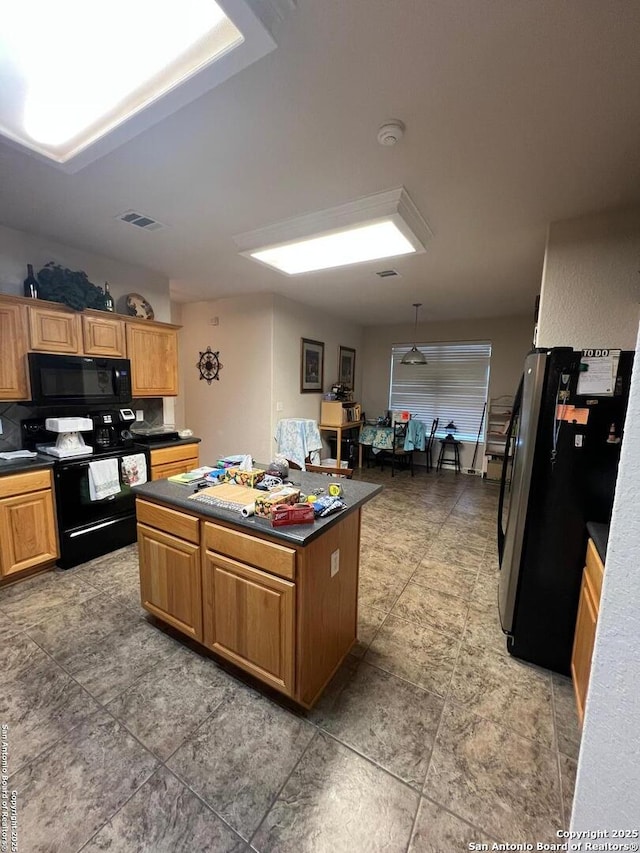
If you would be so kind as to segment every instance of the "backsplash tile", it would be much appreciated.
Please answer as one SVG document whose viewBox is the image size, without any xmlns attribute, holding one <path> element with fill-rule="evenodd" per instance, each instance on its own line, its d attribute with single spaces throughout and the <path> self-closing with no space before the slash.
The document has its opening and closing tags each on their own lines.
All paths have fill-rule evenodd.
<svg viewBox="0 0 640 853">
<path fill-rule="evenodd" d="M 26 418 L 42 417 L 48 414 L 47 409 L 15 403 L 0 403 L 0 418 L 2 422 L 3 431 L 0 437 L 0 451 L 20 450 L 22 446 L 20 422 Z M 163 403 L 162 398 L 144 398 L 132 400 L 131 407 L 134 411 L 143 410 L 145 423 L 151 426 L 158 426 L 163 424 Z M 101 411 L 100 407 L 93 407 L 89 410 L 76 407 L 55 409 L 55 416 L 61 416 L 85 414 L 89 411 Z"/>
</svg>

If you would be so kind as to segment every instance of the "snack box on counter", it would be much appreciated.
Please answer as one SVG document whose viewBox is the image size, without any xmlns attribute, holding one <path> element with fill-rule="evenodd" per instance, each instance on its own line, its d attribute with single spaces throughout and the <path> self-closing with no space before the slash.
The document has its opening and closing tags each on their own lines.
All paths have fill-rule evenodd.
<svg viewBox="0 0 640 853">
<path fill-rule="evenodd" d="M 255 488 L 260 481 L 264 478 L 266 472 L 262 469 L 252 469 L 249 471 L 242 470 L 236 467 L 231 467 L 226 469 L 226 474 L 229 481 L 233 481 L 240 485 L 246 486 L 250 488 Z"/>
<path fill-rule="evenodd" d="M 313 506 L 308 503 L 299 504 L 297 503 L 293 505 L 285 504 L 279 504 L 273 507 L 271 511 L 271 519 L 273 527 L 297 524 L 309 524 L 314 522 L 315 518 L 315 514 Z"/>
<path fill-rule="evenodd" d="M 280 504 L 291 505 L 298 503 L 300 496 L 300 490 L 292 487 L 284 487 L 277 490 L 263 494 L 265 496 L 256 497 L 255 502 L 255 517 L 271 518 L 273 508 Z"/>
</svg>

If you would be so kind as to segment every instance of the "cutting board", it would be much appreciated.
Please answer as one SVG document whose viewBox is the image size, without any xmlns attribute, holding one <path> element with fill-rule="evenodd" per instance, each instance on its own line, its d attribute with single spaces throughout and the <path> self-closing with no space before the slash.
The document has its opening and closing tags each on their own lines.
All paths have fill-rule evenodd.
<svg viewBox="0 0 640 853">
<path fill-rule="evenodd" d="M 240 486 L 232 483 L 225 483 L 200 490 L 195 494 L 203 494 L 227 502 L 236 504 L 241 507 L 255 502 L 256 498 L 267 494 L 263 491 L 244 486 Z"/>
</svg>

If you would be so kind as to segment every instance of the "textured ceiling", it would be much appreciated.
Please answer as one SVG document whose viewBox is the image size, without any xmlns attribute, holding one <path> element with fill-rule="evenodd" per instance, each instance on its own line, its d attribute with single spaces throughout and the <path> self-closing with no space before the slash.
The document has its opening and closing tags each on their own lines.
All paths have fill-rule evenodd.
<svg viewBox="0 0 640 853">
<path fill-rule="evenodd" d="M 540 284 L 547 223 L 596 210 L 640 202 L 640 0 L 347 0 L 299 0 L 298 7 L 279 24 L 276 51 L 74 176 L 0 143 L 0 222 L 160 271 L 170 277 L 175 298 L 188 299 L 273 291 L 369 325 L 412 320 L 412 302 L 423 301 L 421 321 L 530 312 Z M 286 278 L 238 255 L 232 235 L 404 184 L 434 233 L 425 255 Z M 145 234 L 112 218 L 131 207 L 168 224 L 168 229 Z M 404 139 L 392 149 L 377 145 L 376 128 L 388 118 L 401 118 L 408 128 Z M 392 265 L 403 278 L 382 281 L 374 273 Z"/>
</svg>

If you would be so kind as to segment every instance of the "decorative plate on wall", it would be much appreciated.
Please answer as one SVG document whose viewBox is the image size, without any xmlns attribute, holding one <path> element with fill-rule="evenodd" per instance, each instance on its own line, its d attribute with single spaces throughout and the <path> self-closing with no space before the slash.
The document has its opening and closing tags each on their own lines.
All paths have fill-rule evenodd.
<svg viewBox="0 0 640 853">
<path fill-rule="evenodd" d="M 130 315 L 143 319 L 152 320 L 154 319 L 154 312 L 152 307 L 150 304 L 144 297 L 137 293 L 131 293 L 126 295 L 126 302 L 127 310 Z"/>
<path fill-rule="evenodd" d="M 196 365 L 200 374 L 200 380 L 205 379 L 209 385 L 214 380 L 219 380 L 219 372 L 223 366 L 219 359 L 219 351 L 215 352 L 208 346 L 204 352 L 200 351 L 200 357 Z"/>
</svg>

